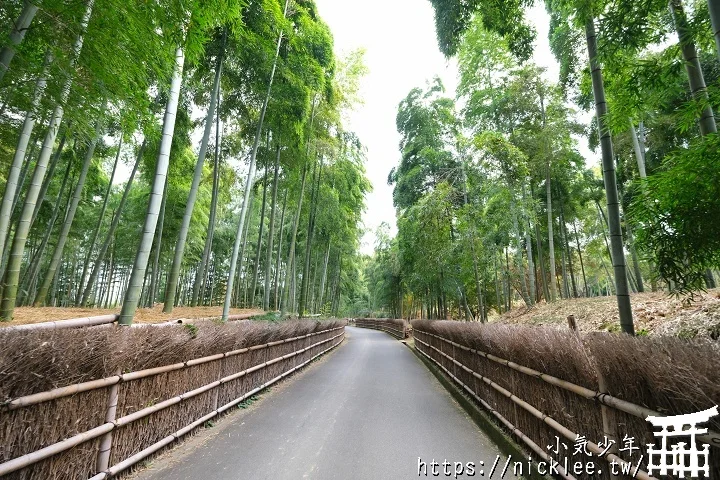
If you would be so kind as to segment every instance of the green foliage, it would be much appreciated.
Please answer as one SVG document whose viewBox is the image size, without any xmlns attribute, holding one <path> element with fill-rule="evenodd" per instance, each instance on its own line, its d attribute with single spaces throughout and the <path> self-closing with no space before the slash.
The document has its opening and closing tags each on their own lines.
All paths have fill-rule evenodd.
<svg viewBox="0 0 720 480">
<path fill-rule="evenodd" d="M 680 293 L 688 293 L 703 287 L 705 270 L 720 264 L 720 141 L 716 134 L 695 141 L 686 148 L 677 151 L 665 158 L 662 169 L 637 186 L 640 191 L 632 205 L 632 215 L 637 233 L 637 240 L 642 247 L 657 263 L 658 272 L 661 278 L 674 282 L 674 290 Z"/>
</svg>

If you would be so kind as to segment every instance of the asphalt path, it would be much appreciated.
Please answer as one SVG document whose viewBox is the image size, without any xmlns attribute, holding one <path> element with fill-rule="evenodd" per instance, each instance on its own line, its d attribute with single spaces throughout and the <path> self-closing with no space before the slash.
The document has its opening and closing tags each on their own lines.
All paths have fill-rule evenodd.
<svg viewBox="0 0 720 480">
<path fill-rule="evenodd" d="M 328 480 L 370 480 L 436 478 L 488 478 L 493 464 L 499 459 L 494 478 L 498 478 L 507 458 L 489 438 L 482 432 L 409 348 L 383 332 L 347 327 L 347 341 L 319 363 L 311 366 L 262 398 L 251 410 L 226 419 L 214 435 L 168 453 L 137 476 L 142 480 L 250 479 L 287 480 L 307 479 Z M 468 462 L 474 463 L 474 475 L 468 476 Z"/>
</svg>

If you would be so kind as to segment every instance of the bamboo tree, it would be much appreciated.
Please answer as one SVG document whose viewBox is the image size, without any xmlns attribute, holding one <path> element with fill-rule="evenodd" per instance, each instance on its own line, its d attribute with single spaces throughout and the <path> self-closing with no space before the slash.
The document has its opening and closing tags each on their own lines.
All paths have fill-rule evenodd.
<svg viewBox="0 0 720 480">
<path fill-rule="evenodd" d="M 316 167 L 317 173 L 311 200 L 311 210 L 308 221 L 308 226 L 306 239 L 304 264 L 301 282 L 301 286 L 298 309 L 298 314 L 302 317 L 307 307 L 310 276 L 310 268 L 312 247 L 318 200 L 319 191 L 322 177 L 323 163 L 322 158 Z"/>
<path fill-rule="evenodd" d="M 205 243 L 200 265 L 199 265 L 193 288 L 193 293 L 191 306 L 196 306 L 198 303 L 198 298 L 206 276 L 207 266 L 212 247 L 216 219 L 219 190 L 220 168 L 219 162 L 220 142 L 220 114 L 219 116 L 220 104 L 219 93 L 218 91 L 217 111 L 216 116 L 215 145 L 213 171 L 213 181 L 210 213 L 208 223 L 208 232 L 206 236 Z"/>
<path fill-rule="evenodd" d="M 59 102 L 55 108 L 32 179 L 25 201 L 13 242 L 7 268 L 4 276 L 2 302 L 0 306 L 1 314 L 4 321 L 12 320 L 17 292 L 20 270 L 28 235 L 31 219 L 55 140 L 64 113 L 63 106 L 69 95 L 72 84 L 72 76 L 69 76 L 63 87 Z M 73 69 L 82 49 L 84 34 L 88 24 L 95 0 L 89 0 L 81 24 L 80 31 L 74 43 L 70 61 L 70 68 Z"/>
<path fill-rule="evenodd" d="M 323 310 L 323 305 L 324 297 L 327 275 L 328 265 L 330 257 L 331 246 L 332 242 L 332 237 L 328 235 L 328 241 L 325 253 L 321 278 L 319 289 L 318 297 L 318 310 Z"/>
<path fill-rule="evenodd" d="M 58 216 L 62 202 L 62 198 L 70 176 L 72 162 L 68 160 L 66 169 L 55 203 L 51 217 L 46 227 L 41 244 L 35 253 L 25 275 L 26 281 L 20 283 L 27 285 L 26 291 L 30 292 L 30 286 L 37 281 L 37 277 L 39 273 L 42 258 Z M 68 203 L 70 200 L 70 196 L 68 196 Z M 32 298 L 29 294 L 28 297 Z"/>
<path fill-rule="evenodd" d="M 158 225 L 153 245 L 154 250 L 151 279 L 148 300 L 148 307 L 152 308 L 157 298 L 157 292 L 160 276 L 160 256 L 162 249 L 162 239 L 165 220 L 165 215 L 167 199 L 167 195 L 163 195 L 158 221 Z M 169 179 L 166 176 L 164 191 L 167 191 Z"/>
<path fill-rule="evenodd" d="M 51 56 L 47 53 L 42 73 L 36 83 L 31 106 L 25 117 L 18 142 L 9 171 L 7 176 L 5 190 L 0 208 L 0 254 L 5 251 L 6 241 L 8 236 L 10 220 L 14 204 L 14 199 L 21 186 L 24 179 L 20 180 L 21 174 L 24 164 L 29 164 L 29 156 L 26 161 L 27 148 L 30 141 L 36 120 L 36 114 L 47 83 L 46 79 L 48 66 Z"/>
<path fill-rule="evenodd" d="M 250 296 L 249 305 L 255 305 L 257 283 L 259 274 L 259 267 L 265 219 L 268 183 L 268 164 L 265 168 L 262 202 L 258 232 L 257 243 L 255 257 L 253 265 L 253 269 L 252 286 L 250 290 Z"/>
<path fill-rule="evenodd" d="M 125 294 L 118 324 L 123 325 L 131 325 L 138 305 L 142 284 L 152 245 L 162 201 L 165 194 L 165 187 L 176 117 L 181 86 L 184 62 L 185 58 L 183 48 L 179 46 L 176 50 L 176 62 L 164 118 L 162 137 L 147 211 L 139 245 Z"/>
<path fill-rule="evenodd" d="M 124 207 L 126 203 L 137 171 L 147 144 L 144 141 L 139 149 L 134 167 L 126 184 L 122 197 L 113 217 L 105 239 L 101 246 L 86 286 L 85 286 L 80 303 L 81 306 L 87 306 L 105 256 L 114 237 L 115 231 L 119 223 Z"/>
<path fill-rule="evenodd" d="M 75 188 L 71 203 L 56 245 L 55 250 L 42 285 L 37 293 L 34 300 L 33 305 L 37 307 L 44 304 L 54 274 L 62 258 L 64 247 L 68 237 L 81 197 L 87 175 L 100 134 L 98 133 L 88 147 L 81 170 L 79 178 Z M 101 132 L 100 127 L 97 132 Z"/>
<path fill-rule="evenodd" d="M 33 214 L 31 218 L 30 226 L 31 230 L 43 203 L 48 189 L 53 179 L 55 170 L 58 164 L 65 145 L 67 130 L 66 128 L 62 135 L 58 146 L 55 151 L 55 153 L 50 161 L 48 169 L 46 173 L 45 179 L 40 190 Z"/>
<path fill-rule="evenodd" d="M 242 232 L 246 217 L 251 184 L 254 174 L 256 158 L 263 126 L 263 123 L 272 90 L 272 85 L 276 70 L 284 33 L 280 28 L 273 64 L 268 83 L 267 92 L 261 110 L 254 141 L 250 157 L 250 162 L 245 187 L 244 202 L 241 210 L 236 237 L 231 258 L 230 267 L 222 316 L 222 321 L 226 322 L 228 319 L 232 295 L 235 272 Z M 283 17 L 287 16 L 288 9 L 290 0 L 286 0 L 283 13 Z"/>
<path fill-rule="evenodd" d="M 245 253 L 249 237 L 249 233 L 250 221 L 247 221 L 242 236 L 243 236 L 243 240 L 241 249 L 239 253 L 239 263 L 237 269 L 237 285 L 235 293 L 234 291 L 235 299 L 235 305 L 240 305 L 240 292 L 243 278 L 242 277 L 244 270 L 244 263 L 246 258 Z M 255 198 L 251 189 L 251 194 L 250 192 L 248 218 L 252 218 Z"/>
<path fill-rule="evenodd" d="M 88 245 L 81 275 L 78 282 L 77 292 L 75 298 L 75 305 L 79 304 L 82 296 L 83 288 L 94 248 L 101 228 L 103 223 L 104 217 L 107 207 L 108 201 L 110 197 L 114 180 L 118 165 L 123 141 L 121 135 L 118 143 L 117 150 L 111 174 L 98 218 L 97 225 L 93 232 Z"/>
<path fill-rule="evenodd" d="M 289 302 L 291 303 L 291 308 L 293 302 L 290 302 L 289 294 L 290 284 L 293 279 L 293 272 L 295 268 L 295 251 L 297 234 L 302 206 L 308 166 L 304 165 L 297 208 L 296 210 L 291 233 L 289 250 L 282 296 L 280 310 L 281 308 L 281 318 L 284 318 Z"/>
<path fill-rule="evenodd" d="M 272 202 L 269 225 L 267 252 L 265 265 L 264 288 L 263 308 L 266 312 L 270 310 L 270 290 L 271 282 L 270 282 L 273 248 L 275 225 L 275 219 L 277 207 L 278 180 L 279 174 L 279 168 L 281 148 L 278 142 L 274 171 Z"/>
<path fill-rule="evenodd" d="M 39 7 L 30 0 L 23 0 L 23 8 L 20 14 L 16 20 L 12 29 L 9 35 L 9 42 L 0 51 L 0 83 L 10 67 L 11 62 L 16 52 L 16 48 L 22 42 L 29 27 L 36 14 Z"/>
<path fill-rule="evenodd" d="M 554 241 L 553 224 L 552 203 L 551 180 L 550 162 L 548 159 L 546 178 L 546 203 L 548 230 L 550 274 L 550 279 L 549 283 L 550 289 L 550 297 L 549 301 L 554 302 L 556 299 L 557 294 L 556 281 L 556 271 L 555 256 Z"/>
<path fill-rule="evenodd" d="M 605 124 L 605 117 L 607 113 L 607 106 L 602 71 L 598 60 L 597 43 L 594 20 L 591 18 L 586 21 L 585 30 L 588 54 L 590 65 L 593 91 L 596 107 L 597 122 L 601 148 L 603 173 L 608 210 L 611 243 L 613 252 L 612 259 L 615 278 L 616 295 L 618 304 L 620 323 L 622 331 L 629 334 L 634 334 L 634 327 L 627 280 L 625 260 L 623 250 L 623 241 L 621 227 L 614 154 L 611 136 Z"/>
<path fill-rule="evenodd" d="M 286 187 L 283 198 L 283 204 L 278 235 L 278 247 L 273 285 L 274 285 L 274 310 L 279 310 L 280 306 L 279 289 L 279 284 L 281 265 L 283 238 L 288 193 L 289 188 Z"/>
<path fill-rule="evenodd" d="M 163 313 L 172 313 L 175 297 L 175 292 L 183 259 L 183 255 L 201 179 L 210 135 L 212 128 L 217 99 L 219 92 L 223 58 L 227 34 L 224 30 L 221 49 L 216 62 L 214 82 L 203 135 L 191 185 L 174 252 L 173 261 L 168 279 L 168 285 L 166 289 Z"/>
</svg>

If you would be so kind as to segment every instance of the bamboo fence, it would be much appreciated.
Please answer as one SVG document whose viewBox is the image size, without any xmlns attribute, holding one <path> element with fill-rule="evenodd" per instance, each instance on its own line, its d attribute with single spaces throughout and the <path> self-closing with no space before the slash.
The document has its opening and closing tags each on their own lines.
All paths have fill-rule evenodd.
<svg viewBox="0 0 720 480">
<path fill-rule="evenodd" d="M 562 344 L 553 348 L 560 353 L 560 361 L 536 355 L 534 369 L 469 345 L 485 344 L 496 352 L 505 351 L 505 355 L 514 355 L 524 336 L 532 333 L 517 331 L 519 339 L 511 337 L 512 330 L 490 334 L 481 339 L 476 326 L 444 325 L 434 326 L 434 322 L 414 322 L 413 334 L 417 350 L 440 368 L 520 439 L 543 460 L 549 460 L 549 446 L 564 442 L 571 450 L 562 451 L 554 458 L 562 463 L 565 456 L 571 466 L 577 461 L 593 460 L 602 471 L 601 477 L 610 478 L 610 469 L 604 462 L 616 462 L 617 469 L 628 468 L 641 480 L 654 479 L 637 465 L 648 460 L 646 445 L 655 443 L 651 425 L 644 420 L 649 416 L 662 416 L 691 412 L 685 411 L 657 411 L 610 394 L 600 388 L 602 377 L 612 378 L 600 368 L 592 369 L 593 358 L 578 339 L 566 337 L 571 343 L 564 353 Z M 720 434 L 710 429 L 706 435 L 698 436 L 698 440 L 720 447 Z M 640 448 L 631 456 L 618 450 L 624 447 L 626 436 L 635 438 L 634 446 Z M 577 438 L 583 438 L 589 452 L 595 456 L 591 459 L 583 452 L 574 452 Z M 543 367 L 575 378 L 575 383 L 543 371 Z M 617 442 L 609 450 L 598 444 L 609 436 Z M 647 379 L 635 379 L 635 387 L 648 385 Z M 560 475 L 566 478 L 574 478 L 570 473 L 561 469 Z M 541 334 L 531 341 L 547 343 Z M 717 475 L 717 461 L 712 461 L 711 470 Z M 577 478 L 591 478 L 586 472 L 580 471 Z M 708 400 L 703 399 L 697 402 L 698 410 Z M 561 354 L 565 354 L 567 364 L 563 365 Z M 697 381 L 705 380 L 699 371 Z M 588 381 L 592 379 L 595 383 L 594 389 Z M 532 349 L 533 345 L 526 345 L 525 349 Z M 525 362 L 533 357 L 525 356 Z"/>
<path fill-rule="evenodd" d="M 362 328 L 376 329 L 387 333 L 400 340 L 407 338 L 409 336 L 410 326 L 406 321 L 399 319 L 382 319 L 360 318 L 354 320 L 355 326 Z"/>
<path fill-rule="evenodd" d="M 19 397 L 3 403 L 0 410 L 0 477 L 18 479 L 41 478 L 81 478 L 104 479 L 117 475 L 217 416 L 227 411 L 339 345 L 344 339 L 344 325 L 165 366 L 129 372 L 118 372 L 113 376 Z"/>
</svg>

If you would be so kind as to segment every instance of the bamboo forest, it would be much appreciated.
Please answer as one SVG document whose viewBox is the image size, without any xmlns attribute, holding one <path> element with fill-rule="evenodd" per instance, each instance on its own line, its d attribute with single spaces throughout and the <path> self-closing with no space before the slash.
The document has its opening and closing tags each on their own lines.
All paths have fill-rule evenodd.
<svg viewBox="0 0 720 480">
<path fill-rule="evenodd" d="M 601 480 L 720 479 L 720 66 L 720 0 L 0 0 L 0 478 L 10 480 L 176 480 L 366 480 L 446 478 Z"/>
<path fill-rule="evenodd" d="M 713 0 L 614 2 L 575 0 L 430 1 L 435 27 L 429 31 L 445 61 L 456 65 L 456 84 L 449 90 L 436 74 L 418 81 L 392 104 L 397 148 L 393 158 L 371 157 L 364 138 L 352 129 L 352 112 L 363 109 L 367 68 L 364 47 L 338 52 L 331 29 L 312 0 L 239 0 L 134 2 L 110 0 L 15 0 L 0 5 L 3 40 L 0 58 L 0 175 L 4 184 L 0 216 L 1 317 L 6 324 L 22 314 L 53 317 L 44 307 L 117 311 L 120 325 L 129 325 L 142 309 L 159 308 L 168 316 L 177 307 L 215 307 L 225 321 L 235 308 L 271 312 L 279 318 L 381 316 L 488 322 L 514 310 L 582 298 L 615 298 L 608 311 L 621 331 L 634 334 L 633 295 L 655 291 L 658 301 L 690 302 L 715 288 L 720 258 L 720 176 L 715 114 L 720 96 L 720 9 Z M 558 75 L 536 62 L 538 45 L 545 42 Z M 392 189 L 392 200 L 378 206 L 373 189 Z M 372 220 L 381 211 L 394 213 L 395 222 Z M 381 184 L 368 178 L 368 167 L 386 177 Z M 537 23 L 546 22 L 547 38 L 538 38 Z M 544 19 L 529 18 L 539 10 Z"/>
</svg>

